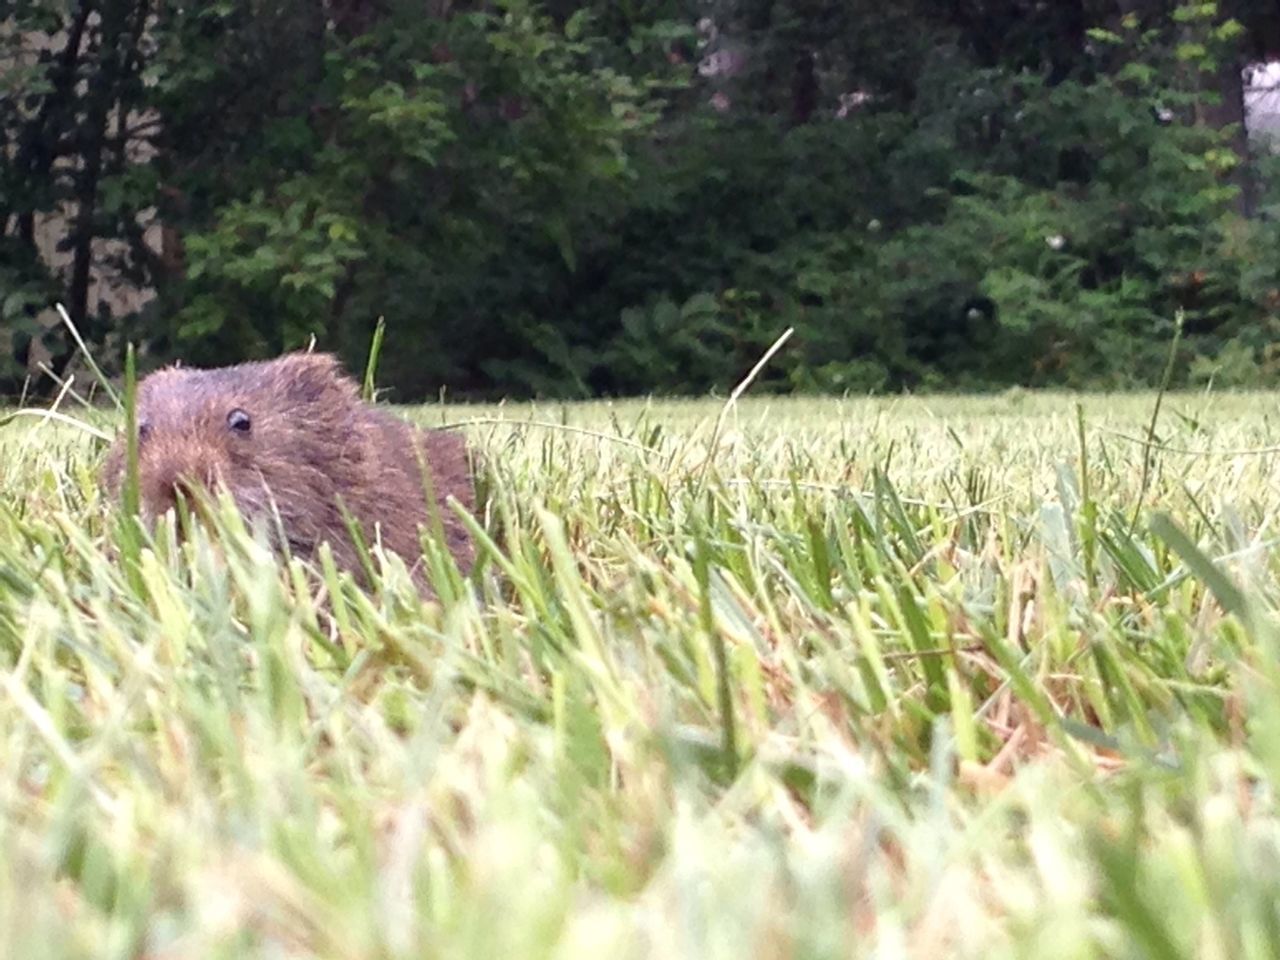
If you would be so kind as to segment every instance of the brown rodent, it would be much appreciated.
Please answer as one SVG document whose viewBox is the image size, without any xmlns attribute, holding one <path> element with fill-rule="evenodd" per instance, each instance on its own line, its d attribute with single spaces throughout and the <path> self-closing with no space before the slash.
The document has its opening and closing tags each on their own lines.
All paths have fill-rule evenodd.
<svg viewBox="0 0 1280 960">
<path fill-rule="evenodd" d="M 358 553 L 349 535 L 339 503 L 359 522 L 366 545 L 371 549 L 378 535 L 384 548 L 401 555 L 423 587 L 419 528 L 431 524 L 420 463 L 425 461 L 449 549 L 463 572 L 471 568 L 475 550 L 463 524 L 445 502 L 449 496 L 474 511 L 474 495 L 465 440 L 452 432 L 421 429 L 361 401 L 357 386 L 330 354 L 300 353 L 210 370 L 167 366 L 142 379 L 137 390 L 139 496 L 144 517 L 153 518 L 174 505 L 177 490 L 225 488 L 249 523 L 263 518 L 268 532 L 275 536 L 274 507 L 290 551 L 306 557 L 327 540 L 338 564 L 364 582 Z M 121 435 L 104 461 L 104 479 L 108 492 L 117 496 L 124 483 L 127 442 Z"/>
</svg>

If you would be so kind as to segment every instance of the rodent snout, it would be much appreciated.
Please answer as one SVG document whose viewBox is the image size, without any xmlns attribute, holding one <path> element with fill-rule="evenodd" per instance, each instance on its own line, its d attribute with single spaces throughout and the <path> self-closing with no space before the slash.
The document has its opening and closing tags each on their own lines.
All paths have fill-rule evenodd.
<svg viewBox="0 0 1280 960">
<path fill-rule="evenodd" d="M 202 457 L 176 456 L 164 451 L 155 451 L 153 455 L 145 455 L 140 459 L 139 472 L 141 483 L 141 498 L 146 512 L 155 517 L 176 506 L 180 494 L 189 507 L 194 506 L 197 497 L 203 493 L 211 493 L 220 479 L 214 463 Z"/>
</svg>

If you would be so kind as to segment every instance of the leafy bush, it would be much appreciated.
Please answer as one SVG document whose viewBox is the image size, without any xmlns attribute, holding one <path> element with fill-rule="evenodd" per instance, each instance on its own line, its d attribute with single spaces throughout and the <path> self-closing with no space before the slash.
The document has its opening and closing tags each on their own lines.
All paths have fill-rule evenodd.
<svg viewBox="0 0 1280 960">
<path fill-rule="evenodd" d="M 382 374 L 401 400 L 448 390 L 472 396 L 699 393 L 732 385 L 788 326 L 797 334 L 763 374 L 757 388 L 824 392 L 1049 385 L 1125 387 L 1158 377 L 1177 315 L 1187 324 L 1175 374 L 1181 381 L 1229 365 L 1235 379 L 1264 376 L 1280 317 L 1280 229 L 1267 201 L 1254 219 L 1240 217 L 1233 133 L 1203 121 L 1243 28 L 1206 2 L 1087 29 L 1061 13 L 1022 25 L 1020 1 L 968 15 L 954 5 L 664 3 L 629 5 L 551 2 L 338 4 L 329 9 L 287 0 L 264 7 L 233 1 L 156 11 L 145 39 L 134 34 L 128 3 L 83 24 L 89 38 L 70 72 L 48 57 L 0 81 L 0 141 L 17 149 L 0 167 L 0 222 L 18 252 L 2 292 L 14 359 L 32 334 L 26 308 L 74 287 L 72 310 L 95 343 L 145 340 L 150 358 L 218 364 L 316 341 L 360 364 L 380 316 L 391 338 Z M 34 212 L 73 214 L 66 240 L 83 266 L 97 236 L 130 244 L 119 272 L 160 295 L 136 316 L 89 315 L 84 284 L 45 268 L 22 237 Z M 146 248 L 139 219 L 153 207 L 185 240 L 177 265 Z M 24 7 L 22 23 L 74 32 L 76 12 L 46 1 Z M 124 109 L 146 110 L 137 154 L 105 118 Z M 1263 187 L 1276 180 L 1265 163 L 1255 171 Z"/>
</svg>

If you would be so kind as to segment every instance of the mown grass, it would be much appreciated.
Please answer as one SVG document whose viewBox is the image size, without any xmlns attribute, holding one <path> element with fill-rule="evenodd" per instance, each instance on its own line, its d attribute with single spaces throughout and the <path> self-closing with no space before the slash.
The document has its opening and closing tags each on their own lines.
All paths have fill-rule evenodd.
<svg viewBox="0 0 1280 960">
<path fill-rule="evenodd" d="M 480 526 L 494 544 L 472 579 L 442 578 L 442 602 L 423 606 L 395 563 L 367 596 L 329 570 L 279 564 L 227 512 L 180 544 L 166 525 L 149 538 L 103 500 L 95 481 L 102 448 L 73 428 L 21 418 L 0 431 L 0 957 L 252 957 L 1268 957 L 1280 955 L 1280 669 L 1274 620 L 1280 464 L 1274 451 L 1280 395 L 1167 396 L 1146 472 L 1142 445 L 1154 398 L 1011 394 L 1000 397 L 849 401 L 743 400 L 726 417 L 714 402 L 424 408 L 406 412 L 423 423 L 462 423 L 487 462 Z"/>
</svg>

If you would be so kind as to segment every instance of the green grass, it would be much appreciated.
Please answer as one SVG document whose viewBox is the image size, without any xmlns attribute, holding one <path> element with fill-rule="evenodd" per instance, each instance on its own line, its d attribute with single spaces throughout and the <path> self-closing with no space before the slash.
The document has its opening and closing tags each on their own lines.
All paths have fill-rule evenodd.
<svg viewBox="0 0 1280 960">
<path fill-rule="evenodd" d="M 19 418 L 0 429 L 0 956 L 204 958 L 1257 957 L 1280 956 L 1280 651 L 1275 626 L 1280 471 L 1279 394 L 1166 396 L 1145 481 L 1142 444 L 1154 399 L 1011 394 L 998 397 L 847 401 L 745 400 L 725 417 L 713 402 L 425 408 L 408 412 L 421 423 L 462 422 L 488 463 L 481 523 L 498 551 L 425 606 L 395 563 L 368 596 L 332 572 L 276 563 L 227 513 L 179 545 L 166 525 L 151 538 L 114 511 L 95 487 L 101 448 L 74 428 Z"/>
</svg>

